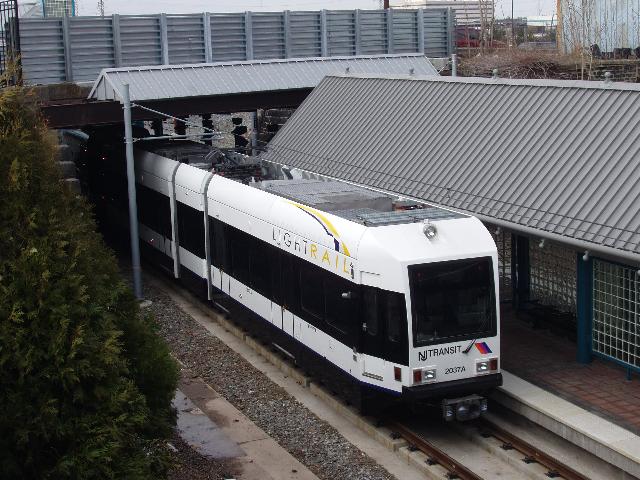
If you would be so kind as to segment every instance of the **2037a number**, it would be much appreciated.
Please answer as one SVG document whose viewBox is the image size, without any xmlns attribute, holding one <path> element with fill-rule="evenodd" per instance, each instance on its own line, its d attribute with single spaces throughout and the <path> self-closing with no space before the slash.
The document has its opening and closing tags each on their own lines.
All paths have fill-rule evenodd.
<svg viewBox="0 0 640 480">
<path fill-rule="evenodd" d="M 451 367 L 446 369 L 444 373 L 446 374 L 444 375 L 456 373 L 461 373 L 466 371 L 464 370 L 466 370 L 464 366 L 458 366 L 456 367 Z"/>
</svg>

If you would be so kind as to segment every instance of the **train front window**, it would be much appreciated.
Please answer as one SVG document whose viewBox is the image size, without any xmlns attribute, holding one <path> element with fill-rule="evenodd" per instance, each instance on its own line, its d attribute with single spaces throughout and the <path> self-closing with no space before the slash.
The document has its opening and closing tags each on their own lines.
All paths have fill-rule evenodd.
<svg viewBox="0 0 640 480">
<path fill-rule="evenodd" d="M 413 319 L 414 347 L 492 336 L 496 335 L 496 316 L 492 262 L 490 256 L 481 258 L 458 260 L 410 266 L 409 271 Z"/>
</svg>

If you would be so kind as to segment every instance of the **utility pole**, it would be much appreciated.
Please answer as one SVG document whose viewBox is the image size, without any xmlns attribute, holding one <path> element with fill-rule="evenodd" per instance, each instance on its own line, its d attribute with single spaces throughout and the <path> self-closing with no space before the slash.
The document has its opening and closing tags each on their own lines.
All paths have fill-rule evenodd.
<svg viewBox="0 0 640 480">
<path fill-rule="evenodd" d="M 581 80 L 584 80 L 585 64 L 585 56 L 586 34 L 586 15 L 585 11 L 587 4 L 585 0 L 581 0 L 581 35 L 580 44 L 581 66 Z"/>
<path fill-rule="evenodd" d="M 557 50 L 562 53 L 565 51 L 564 46 L 563 38 L 564 34 L 563 29 L 563 20 L 561 0 L 556 0 L 556 42 Z M 553 21 L 551 27 L 553 29 Z"/>
<path fill-rule="evenodd" d="M 515 38 L 515 31 L 514 10 L 514 0 L 511 0 L 511 35 L 512 39 L 511 44 L 512 44 L 512 48 L 515 48 L 516 39 Z"/>
<path fill-rule="evenodd" d="M 142 299 L 142 282 L 140 262 L 139 237 L 137 211 L 137 205 L 133 145 L 132 124 L 130 92 L 129 83 L 124 83 L 121 95 L 124 115 L 126 163 L 128 194 L 129 217 L 130 229 L 131 256 L 134 292 L 136 299 Z"/>
<path fill-rule="evenodd" d="M 104 17 L 105 11 L 105 9 L 104 0 L 98 0 L 98 14 L 102 17 Z"/>
</svg>

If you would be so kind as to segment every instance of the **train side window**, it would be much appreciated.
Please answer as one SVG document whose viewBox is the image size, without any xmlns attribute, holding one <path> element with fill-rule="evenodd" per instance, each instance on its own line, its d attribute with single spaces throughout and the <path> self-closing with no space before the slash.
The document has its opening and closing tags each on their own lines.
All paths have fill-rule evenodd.
<svg viewBox="0 0 640 480">
<path fill-rule="evenodd" d="M 408 327 L 405 300 L 404 294 L 387 291 L 378 291 L 379 301 L 382 324 L 386 329 L 384 358 L 387 360 L 408 365 Z"/>
<path fill-rule="evenodd" d="M 375 288 L 364 286 L 362 289 L 362 293 L 363 297 L 362 302 L 363 322 L 366 326 L 366 331 L 368 335 L 375 336 L 378 334 L 379 329 L 378 296 Z"/>
<path fill-rule="evenodd" d="M 200 258 L 205 258 L 204 233 L 204 221 L 203 212 L 177 201 L 178 211 L 178 219 L 179 241 L 180 246 L 184 248 Z"/>
<path fill-rule="evenodd" d="M 268 298 L 271 297 L 269 259 L 272 254 L 272 247 L 264 242 L 254 237 L 251 237 L 252 241 L 250 256 L 250 274 L 254 289 L 259 293 Z"/>
<path fill-rule="evenodd" d="M 271 252 L 269 256 L 269 263 L 270 261 L 269 271 L 271 282 L 271 300 L 275 303 L 282 306 L 284 302 L 283 298 L 281 269 L 282 267 L 282 255 L 279 249 L 272 247 L 270 247 Z"/>
<path fill-rule="evenodd" d="M 136 193 L 138 200 L 138 218 L 140 222 L 155 232 L 171 239 L 172 237 L 170 203 L 169 197 L 157 191 L 143 185 L 137 183 L 136 188 Z"/>
<path fill-rule="evenodd" d="M 210 242 L 212 253 L 212 264 L 224 271 L 229 271 L 230 262 L 229 261 L 229 252 L 227 247 L 228 235 L 228 230 L 226 224 L 219 220 L 210 217 L 210 227 L 209 231 L 210 235 Z"/>
<path fill-rule="evenodd" d="M 172 238 L 170 203 L 169 197 L 153 189 L 147 189 L 147 194 L 148 208 L 153 211 L 153 215 L 155 216 L 154 223 L 154 230 L 168 238 Z"/>
<path fill-rule="evenodd" d="M 324 281 L 325 313 L 325 317 L 327 324 L 336 329 L 343 334 L 348 335 L 353 331 L 354 311 L 354 306 L 356 291 L 354 285 L 339 278 L 332 278 L 334 276 L 323 271 Z M 343 294 L 347 295 L 351 298 L 344 298 Z"/>
<path fill-rule="evenodd" d="M 142 224 L 151 228 L 152 219 L 149 218 L 149 214 L 147 206 L 148 203 L 146 195 L 146 188 L 140 184 L 136 184 L 137 213 L 138 217 L 138 221 Z"/>
<path fill-rule="evenodd" d="M 299 288 L 298 289 L 299 284 L 296 272 L 298 269 L 297 258 L 290 254 L 281 251 L 281 289 L 283 301 L 283 305 L 286 309 L 299 316 L 300 316 L 300 296 L 298 292 Z"/>
<path fill-rule="evenodd" d="M 154 231 L 157 231 L 156 226 L 156 215 L 152 208 L 150 208 L 149 189 L 143 185 L 137 184 L 136 187 L 137 207 L 138 219 L 140 223 Z"/>
<path fill-rule="evenodd" d="M 394 292 L 386 292 L 386 300 L 383 306 L 383 315 L 386 321 L 387 335 L 389 341 L 396 343 L 401 341 L 404 327 L 406 327 L 406 307 L 404 304 L 404 296 Z"/>
<path fill-rule="evenodd" d="M 249 235 L 233 227 L 228 227 L 231 232 L 229 246 L 231 250 L 231 261 L 232 271 L 231 275 L 237 280 L 247 286 L 251 286 L 250 278 L 250 254 L 251 244 Z"/>
<path fill-rule="evenodd" d="M 157 204 L 157 214 L 160 219 L 159 224 L 160 232 L 166 237 L 173 240 L 173 235 L 171 219 L 171 205 L 169 197 L 159 192 L 155 192 L 156 196 Z"/>
<path fill-rule="evenodd" d="M 300 297 L 301 307 L 303 311 L 318 320 L 322 319 L 324 307 L 323 290 L 323 281 L 322 270 L 310 265 L 302 264 L 300 267 Z"/>
</svg>

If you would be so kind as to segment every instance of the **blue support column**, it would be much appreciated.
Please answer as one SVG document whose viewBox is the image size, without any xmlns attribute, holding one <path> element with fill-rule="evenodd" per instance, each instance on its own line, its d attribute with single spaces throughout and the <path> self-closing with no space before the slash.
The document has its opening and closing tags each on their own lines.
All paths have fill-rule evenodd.
<svg viewBox="0 0 640 480">
<path fill-rule="evenodd" d="M 517 250 L 517 234 L 511 234 L 511 262 L 510 266 L 511 270 L 511 281 L 512 303 L 513 307 L 517 309 L 518 301 L 518 297 L 517 292 L 518 288 L 517 275 L 517 267 L 518 263 Z"/>
<path fill-rule="evenodd" d="M 514 305 L 516 309 L 520 308 L 523 304 L 529 301 L 530 295 L 530 269 L 529 246 L 529 238 L 515 234 L 512 236 L 512 256 L 514 251 L 515 253 L 515 262 L 512 257 L 512 278 L 514 272 L 515 274 Z"/>
<path fill-rule="evenodd" d="M 585 261 L 582 254 L 578 252 L 577 257 L 577 361 L 580 363 L 590 363 L 592 359 L 592 338 L 593 316 L 593 261 L 590 257 Z"/>
</svg>

